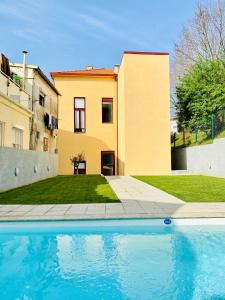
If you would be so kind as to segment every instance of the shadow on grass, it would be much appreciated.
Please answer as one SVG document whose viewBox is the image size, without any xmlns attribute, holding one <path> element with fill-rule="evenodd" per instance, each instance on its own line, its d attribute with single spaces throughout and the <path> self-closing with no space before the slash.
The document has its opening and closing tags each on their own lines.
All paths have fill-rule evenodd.
<svg viewBox="0 0 225 300">
<path fill-rule="evenodd" d="M 105 178 L 99 175 L 82 175 L 80 176 L 59 176 L 40 181 L 35 183 L 14 189 L 6 192 L 0 193 L 0 204 L 29 204 L 33 205 L 38 204 L 65 204 L 88 203 L 109 203 L 120 202 L 115 194 L 105 179 Z"/>
</svg>

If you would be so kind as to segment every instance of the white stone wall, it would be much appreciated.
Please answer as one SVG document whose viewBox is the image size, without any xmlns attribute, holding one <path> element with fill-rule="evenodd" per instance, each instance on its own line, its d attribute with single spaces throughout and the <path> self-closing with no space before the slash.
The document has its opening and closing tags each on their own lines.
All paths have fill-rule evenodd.
<svg viewBox="0 0 225 300">
<path fill-rule="evenodd" d="M 174 169 L 179 170 L 187 170 L 191 173 L 199 174 L 203 174 L 212 176 L 225 177 L 225 138 L 221 139 L 216 139 L 213 144 L 198 146 L 189 147 L 175 150 L 175 160 Z"/>
<path fill-rule="evenodd" d="M 45 152 L 39 152 L 27 150 L 17 150 L 12 148 L 0 147 L 0 191 L 4 191 L 24 185 L 32 183 L 47 178 L 56 176 L 58 173 L 58 155 Z M 18 173 L 16 176 L 16 171 Z"/>
</svg>

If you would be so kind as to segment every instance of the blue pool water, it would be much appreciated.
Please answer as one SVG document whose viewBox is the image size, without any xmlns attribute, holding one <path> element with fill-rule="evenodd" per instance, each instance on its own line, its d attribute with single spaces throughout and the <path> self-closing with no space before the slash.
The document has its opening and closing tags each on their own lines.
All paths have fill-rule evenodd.
<svg viewBox="0 0 225 300">
<path fill-rule="evenodd" d="M 76 299 L 106 300 L 113 299 L 161 300 L 168 299 L 187 300 L 191 299 L 200 300 L 220 300 L 225 299 L 225 225 L 211 226 L 203 225 L 185 226 L 165 225 L 159 220 L 157 224 L 153 224 L 149 221 L 132 221 L 64 222 L 10 223 L 0 224 L 0 300 L 14 299 L 63 300 Z"/>
</svg>

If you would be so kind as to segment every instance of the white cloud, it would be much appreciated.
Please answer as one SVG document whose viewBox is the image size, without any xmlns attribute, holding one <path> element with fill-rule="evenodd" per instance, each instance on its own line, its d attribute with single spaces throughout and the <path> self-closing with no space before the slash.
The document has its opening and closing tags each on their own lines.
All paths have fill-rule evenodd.
<svg viewBox="0 0 225 300">
<path fill-rule="evenodd" d="M 132 36 L 128 35 L 127 31 L 126 31 L 122 29 L 123 27 L 120 21 L 122 21 L 122 17 L 121 19 L 117 17 L 113 20 L 117 20 L 117 22 L 108 21 L 113 19 L 113 16 L 110 12 L 110 18 L 107 18 L 107 13 L 104 9 L 104 21 L 102 18 L 100 21 L 100 17 L 94 16 L 90 14 L 84 13 L 80 13 L 76 14 L 76 23 L 77 23 L 79 19 L 80 21 L 84 26 L 85 24 L 90 27 L 88 28 L 93 31 L 97 31 L 96 30 L 103 32 L 101 33 L 105 35 L 110 35 L 118 39 L 127 41 L 132 43 L 139 47 L 145 47 L 146 43 L 143 39 L 139 39 Z M 99 39 L 99 33 L 96 38 Z M 92 35 L 94 37 L 96 33 Z"/>
<path fill-rule="evenodd" d="M 11 4 L 7 3 L 9 4 L 4 3 L 0 3 L 0 15 L 11 16 L 18 19 L 26 21 L 31 20 L 29 14 L 25 13 L 24 10 L 20 9 L 20 7 L 14 3 Z"/>
<path fill-rule="evenodd" d="M 93 16 L 85 14 L 77 14 L 77 17 L 81 20 L 85 22 L 86 24 L 105 30 L 107 30 L 107 24 L 105 22 L 101 21 L 97 18 Z"/>
<path fill-rule="evenodd" d="M 14 25 L 8 24 L 8 30 L 14 35 L 26 40 L 34 42 L 47 41 L 54 41 L 58 40 L 69 45 L 75 44 L 79 44 L 79 38 L 76 39 L 75 36 L 79 37 L 83 33 L 96 40 L 106 44 L 113 43 L 115 44 L 114 40 L 121 42 L 126 42 L 126 44 L 132 44 L 136 47 L 145 47 L 147 44 L 142 32 L 136 28 L 131 20 L 115 13 L 108 11 L 103 8 L 95 6 L 82 6 L 82 10 L 76 12 L 71 7 L 64 4 L 63 2 L 56 5 L 53 11 L 52 1 L 38 1 L 22 0 L 18 1 L 14 0 L 5 0 L 5 2 L 0 2 L 0 14 L 14 19 Z M 15 24 L 20 21 L 16 28 Z"/>
</svg>

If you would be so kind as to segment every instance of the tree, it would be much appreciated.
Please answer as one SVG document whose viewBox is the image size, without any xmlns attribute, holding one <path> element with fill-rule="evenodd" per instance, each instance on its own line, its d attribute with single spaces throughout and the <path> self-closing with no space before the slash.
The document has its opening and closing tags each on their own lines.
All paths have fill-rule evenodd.
<svg viewBox="0 0 225 300">
<path fill-rule="evenodd" d="M 225 0 L 214 0 L 216 1 L 211 1 L 209 6 L 207 7 L 202 4 L 198 6 L 196 13 L 193 19 L 190 23 L 183 27 L 180 40 L 179 42 L 175 44 L 175 53 L 173 65 L 173 76 L 172 81 L 177 82 L 180 76 L 184 74 L 191 67 L 201 59 L 204 60 L 215 60 L 225 56 Z"/>
<path fill-rule="evenodd" d="M 212 60 L 208 59 L 209 60 L 201 60 L 194 65 L 180 80 L 176 87 L 176 91 L 178 100 L 176 106 L 179 126 L 184 124 L 192 129 L 197 128 L 204 130 L 210 127 L 211 118 L 212 112 L 216 113 L 223 108 L 225 108 L 225 59 L 216 59 Z"/>
<path fill-rule="evenodd" d="M 79 165 L 81 162 L 85 160 L 85 157 L 83 153 L 78 153 L 77 156 L 74 156 L 70 158 L 71 164 L 73 165 L 74 169 L 74 175 L 78 175 Z"/>
</svg>

